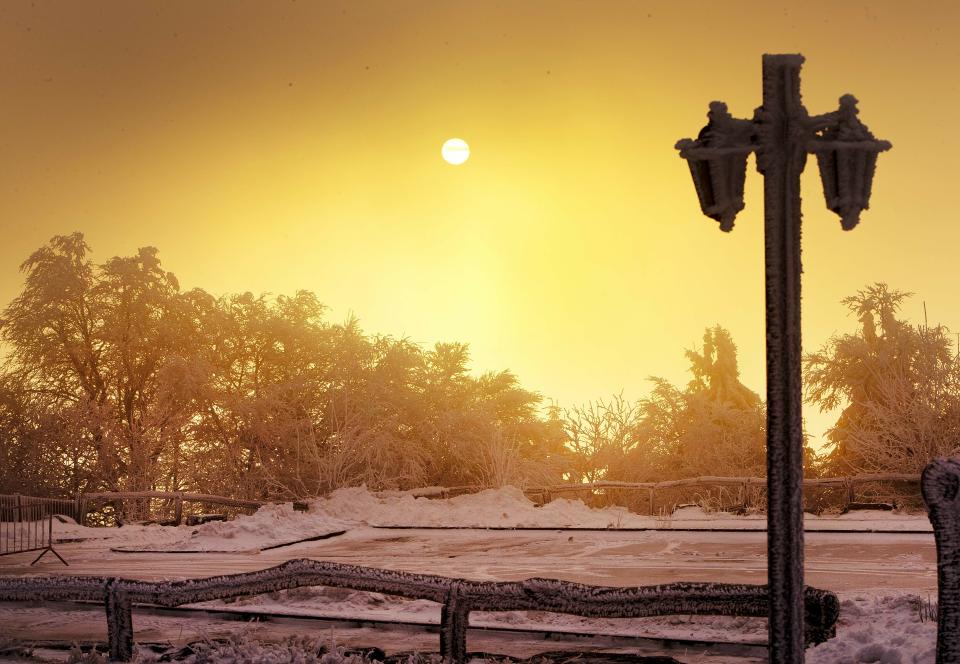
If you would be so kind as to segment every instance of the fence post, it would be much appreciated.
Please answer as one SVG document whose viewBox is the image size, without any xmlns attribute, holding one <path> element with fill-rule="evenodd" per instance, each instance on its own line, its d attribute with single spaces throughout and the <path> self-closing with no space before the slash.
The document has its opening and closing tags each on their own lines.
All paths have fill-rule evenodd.
<svg viewBox="0 0 960 664">
<path fill-rule="evenodd" d="M 933 527 L 937 551 L 938 595 L 937 663 L 960 662 L 960 494 L 960 460 L 952 458 L 938 458 L 930 462 L 923 471 L 921 485 L 923 497 L 928 509 L 929 518 Z"/>
<path fill-rule="evenodd" d="M 648 495 L 650 507 L 650 516 L 656 516 L 655 507 L 655 490 L 652 486 L 648 490 Z"/>
<path fill-rule="evenodd" d="M 854 482 L 852 477 L 845 478 L 846 490 L 846 505 L 844 511 L 849 511 L 851 504 L 855 502 L 854 487 Z"/>
<path fill-rule="evenodd" d="M 121 580 L 117 578 L 110 578 L 104 586 L 109 649 L 110 659 L 114 661 L 130 661 L 133 656 L 133 634 L 131 601 L 125 592 L 116 586 Z"/>
<path fill-rule="evenodd" d="M 87 510 L 87 499 L 83 493 L 79 493 L 78 496 L 79 500 L 78 517 L 78 524 L 84 527 L 86 518 Z"/>
<path fill-rule="evenodd" d="M 174 517 L 175 525 L 180 526 L 182 522 L 183 506 L 183 492 L 178 492 L 175 500 L 174 511 L 175 509 Z"/>
<path fill-rule="evenodd" d="M 749 482 L 743 482 L 741 486 L 742 494 L 742 499 L 741 508 L 740 508 L 743 513 L 747 512 L 750 504 L 749 495 Z"/>
<path fill-rule="evenodd" d="M 469 615 L 469 608 L 462 594 L 462 582 L 454 579 L 449 586 L 441 611 L 440 640 L 440 654 L 444 664 L 466 664 L 466 640 Z"/>
<path fill-rule="evenodd" d="M 17 523 L 22 522 L 22 497 L 18 492 L 15 496 L 15 504 L 16 518 L 13 520 Z"/>
</svg>

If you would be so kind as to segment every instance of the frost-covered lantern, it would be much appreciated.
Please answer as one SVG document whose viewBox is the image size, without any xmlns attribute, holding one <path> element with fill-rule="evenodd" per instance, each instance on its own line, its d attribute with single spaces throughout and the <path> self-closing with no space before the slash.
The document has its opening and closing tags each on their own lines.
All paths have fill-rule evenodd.
<svg viewBox="0 0 960 664">
<path fill-rule="evenodd" d="M 840 98 L 840 109 L 835 113 L 836 121 L 812 138 L 808 150 L 816 155 L 827 207 L 840 216 L 842 228 L 847 231 L 853 229 L 859 221 L 860 212 L 868 208 L 878 153 L 891 148 L 889 141 L 877 140 L 857 116 L 856 98 L 851 95 L 845 95 Z"/>
<path fill-rule="evenodd" d="M 697 140 L 681 139 L 675 144 L 682 158 L 687 160 L 702 212 L 707 216 L 719 222 L 721 231 L 732 231 L 736 214 L 744 208 L 744 186 L 747 157 L 754 148 L 750 144 L 754 125 L 749 121 L 732 118 L 728 112 L 726 104 L 712 101 L 708 115 L 709 123 L 699 132 Z"/>
</svg>

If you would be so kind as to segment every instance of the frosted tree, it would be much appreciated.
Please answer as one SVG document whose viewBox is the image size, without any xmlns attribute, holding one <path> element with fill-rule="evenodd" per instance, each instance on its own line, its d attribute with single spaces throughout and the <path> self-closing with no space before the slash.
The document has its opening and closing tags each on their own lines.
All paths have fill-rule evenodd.
<svg viewBox="0 0 960 664">
<path fill-rule="evenodd" d="M 651 377 L 654 387 L 649 396 L 639 401 L 634 432 L 635 442 L 611 471 L 611 478 L 654 481 L 703 475 L 760 476 L 765 473 L 765 411 L 761 398 L 740 382 L 736 347 L 728 331 L 717 325 L 705 331 L 701 349 L 687 351 L 692 379 L 683 390 L 663 378 Z"/>
<path fill-rule="evenodd" d="M 910 294 L 891 289 L 885 283 L 876 283 L 841 301 L 859 321 L 857 332 L 833 336 L 819 351 L 807 355 L 804 360 L 807 400 L 825 412 L 842 408 L 840 416 L 827 435 L 829 446 L 824 462 L 826 471 L 836 475 L 864 472 L 920 472 L 932 457 L 953 454 L 960 439 L 960 366 L 952 349 L 948 330 L 944 326 L 913 325 L 897 317 L 899 310 Z"/>
</svg>

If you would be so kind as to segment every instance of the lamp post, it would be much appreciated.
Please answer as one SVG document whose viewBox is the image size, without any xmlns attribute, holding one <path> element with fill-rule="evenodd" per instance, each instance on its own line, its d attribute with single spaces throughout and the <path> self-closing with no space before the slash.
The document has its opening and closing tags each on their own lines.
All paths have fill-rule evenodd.
<svg viewBox="0 0 960 664">
<path fill-rule="evenodd" d="M 816 154 L 828 208 L 840 215 L 843 230 L 851 230 L 858 222 L 860 212 L 867 208 L 878 153 L 891 147 L 889 142 L 876 140 L 857 118 L 856 100 L 848 94 L 841 97 L 839 111 L 810 117 L 801 103 L 799 74 L 804 58 L 800 55 L 764 55 L 762 66 L 763 98 L 751 121 L 732 118 L 723 102 L 710 103 L 709 121 L 696 140 L 682 139 L 675 145 L 689 165 L 703 213 L 719 222 L 722 231 L 731 231 L 736 214 L 743 208 L 743 187 L 748 153 L 756 151 L 758 169 L 764 178 L 767 387 L 767 525 L 769 609 L 769 660 L 778 664 L 800 664 L 804 658 L 803 507 L 802 496 L 803 456 L 800 317 L 800 177 L 808 153 Z"/>
</svg>

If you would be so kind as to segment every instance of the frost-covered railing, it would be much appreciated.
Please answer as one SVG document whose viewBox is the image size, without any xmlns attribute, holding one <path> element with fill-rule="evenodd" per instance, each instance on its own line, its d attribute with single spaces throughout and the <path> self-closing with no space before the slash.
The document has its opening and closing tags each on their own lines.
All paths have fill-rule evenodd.
<svg viewBox="0 0 960 664">
<path fill-rule="evenodd" d="M 750 487 L 767 488 L 767 477 L 745 477 L 702 476 L 697 477 L 655 482 L 636 482 L 602 481 L 580 484 L 564 484 L 547 487 L 541 490 L 545 501 L 558 493 L 598 489 L 635 490 L 647 490 L 651 514 L 655 514 L 656 502 L 656 491 L 662 489 L 699 486 L 724 486 L 740 488 L 743 508 L 748 505 Z M 856 504 L 855 493 L 855 485 L 873 482 L 920 482 L 920 474 L 886 473 L 850 476 L 817 478 L 805 478 L 802 483 L 804 488 L 840 488 L 845 490 L 845 508 Z"/>
<path fill-rule="evenodd" d="M 88 576 L 0 577 L 0 601 L 79 600 L 103 602 L 106 609 L 110 657 L 120 661 L 129 661 L 133 653 L 132 604 L 139 603 L 170 607 L 307 586 L 333 586 L 433 601 L 441 604 L 440 652 L 446 662 L 459 664 L 466 661 L 466 636 L 470 611 L 540 610 L 589 617 L 622 618 L 677 615 L 767 616 L 767 586 L 717 583 L 680 583 L 639 587 L 601 587 L 551 579 L 534 578 L 518 582 L 475 581 L 305 559 L 298 559 L 260 571 L 196 579 L 156 582 Z M 840 605 L 834 593 L 810 587 L 805 589 L 805 635 L 808 646 L 833 638 Z"/>
<path fill-rule="evenodd" d="M 935 536 L 938 564 L 938 614 L 937 663 L 960 662 L 960 459 L 948 458 L 938 458 L 928 464 L 923 473 L 922 490 Z"/>
<path fill-rule="evenodd" d="M 657 491 L 675 488 L 694 487 L 731 487 L 740 489 L 741 508 L 747 508 L 750 503 L 749 491 L 751 487 L 767 489 L 767 477 L 700 476 L 695 477 L 655 482 L 633 482 L 608 480 L 580 483 L 568 483 L 539 487 L 530 487 L 525 490 L 526 495 L 541 503 L 547 503 L 559 494 L 601 490 L 646 491 L 649 507 L 649 514 L 657 514 Z M 875 482 L 902 482 L 920 484 L 921 478 L 920 474 L 902 473 L 884 473 L 820 478 L 804 478 L 802 484 L 804 488 L 836 488 L 844 490 L 844 509 L 857 507 L 856 492 L 857 485 Z M 430 487 L 403 492 L 416 496 L 445 498 L 450 496 L 479 491 L 485 487 Z"/>
</svg>

